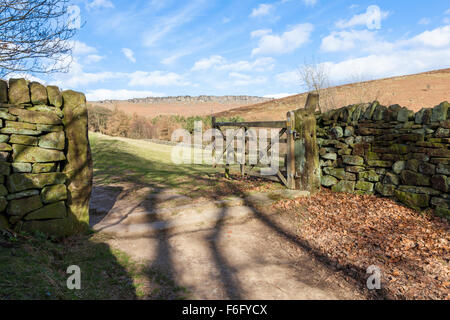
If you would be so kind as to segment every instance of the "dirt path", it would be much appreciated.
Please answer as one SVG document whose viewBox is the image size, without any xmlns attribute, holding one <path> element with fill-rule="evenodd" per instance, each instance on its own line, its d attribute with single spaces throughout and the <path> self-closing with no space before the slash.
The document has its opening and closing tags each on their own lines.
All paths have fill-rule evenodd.
<svg viewBox="0 0 450 320">
<path fill-rule="evenodd" d="M 356 288 L 326 266 L 298 242 L 295 237 L 292 222 L 287 216 L 269 214 L 250 206 L 250 200 L 266 206 L 271 200 L 263 195 L 257 195 L 244 199 L 230 199 L 224 202 L 195 203 L 195 210 L 187 209 L 189 205 L 192 209 L 192 199 L 178 195 L 172 190 L 153 190 L 146 188 L 136 190 L 134 186 L 122 185 L 95 188 L 91 202 L 94 214 L 91 219 L 94 228 L 114 236 L 108 241 L 110 245 L 125 251 L 133 257 L 151 265 L 167 271 L 178 285 L 186 287 L 190 291 L 189 298 L 196 299 L 362 299 L 366 298 Z M 206 218 L 200 221 L 191 217 L 199 215 Z M 171 221 L 183 221 L 176 225 L 167 222 Z"/>
</svg>

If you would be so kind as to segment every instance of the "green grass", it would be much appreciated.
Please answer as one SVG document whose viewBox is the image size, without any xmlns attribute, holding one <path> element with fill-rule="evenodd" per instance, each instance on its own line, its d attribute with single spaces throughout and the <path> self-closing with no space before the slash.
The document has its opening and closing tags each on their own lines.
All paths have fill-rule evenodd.
<svg viewBox="0 0 450 320">
<path fill-rule="evenodd" d="M 147 267 L 134 261 L 124 252 L 110 248 L 99 235 L 72 237 L 59 242 L 49 240 L 42 233 L 32 236 L 18 237 L 0 236 L 0 299 L 37 299 L 41 300 L 50 299 L 141 299 L 182 299 L 186 297 L 187 293 L 186 289 L 178 286 L 160 270 L 153 268 Z M 66 271 L 69 265 L 78 265 L 81 270 L 81 290 L 68 290 L 66 282 L 69 275 Z"/>
<path fill-rule="evenodd" d="M 104 183 L 109 183 L 123 181 L 127 181 L 177 188 L 182 188 L 195 182 L 199 177 L 211 175 L 219 171 L 207 165 L 177 164 L 172 163 L 171 156 L 172 146 L 162 145 L 146 141 L 120 138 L 112 138 L 96 133 L 90 133 L 90 140 L 94 163 L 94 173 L 97 182 Z"/>
</svg>

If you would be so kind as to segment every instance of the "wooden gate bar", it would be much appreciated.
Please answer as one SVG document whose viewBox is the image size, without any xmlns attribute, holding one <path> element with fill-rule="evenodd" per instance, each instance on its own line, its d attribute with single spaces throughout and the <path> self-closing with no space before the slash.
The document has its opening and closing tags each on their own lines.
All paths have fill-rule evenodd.
<svg viewBox="0 0 450 320">
<path fill-rule="evenodd" d="M 286 121 L 258 121 L 256 122 L 217 122 L 215 123 L 217 127 L 225 126 L 232 127 L 246 127 L 271 128 L 285 128 L 286 126 Z"/>
</svg>

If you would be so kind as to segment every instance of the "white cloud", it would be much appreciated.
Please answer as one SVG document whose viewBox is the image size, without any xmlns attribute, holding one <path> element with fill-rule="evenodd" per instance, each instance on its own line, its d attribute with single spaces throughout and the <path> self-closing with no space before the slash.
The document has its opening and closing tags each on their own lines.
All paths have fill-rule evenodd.
<svg viewBox="0 0 450 320">
<path fill-rule="evenodd" d="M 136 62 L 136 60 L 134 56 L 134 52 L 131 49 L 127 48 L 122 48 L 121 50 L 123 54 L 124 54 L 127 59 L 134 63 Z"/>
<path fill-rule="evenodd" d="M 265 57 L 256 59 L 253 61 L 249 61 L 243 60 L 235 62 L 229 62 L 221 56 L 217 55 L 213 55 L 213 56 L 199 60 L 194 65 L 191 69 L 191 71 L 195 71 L 208 70 L 213 68 L 220 71 L 251 71 L 262 72 L 274 69 L 275 60 L 270 57 Z"/>
<path fill-rule="evenodd" d="M 245 80 L 250 80 L 252 77 L 249 75 L 244 74 L 236 72 L 231 72 L 230 74 L 229 72 L 229 77 L 234 78 L 242 79 Z"/>
<path fill-rule="evenodd" d="M 443 23 L 446 24 L 450 24 L 450 18 L 446 17 L 443 19 Z"/>
<path fill-rule="evenodd" d="M 21 72 L 13 72 L 11 73 L 10 73 L 5 76 L 6 80 L 8 80 L 11 78 L 23 78 L 29 81 L 33 81 L 38 82 L 44 85 L 45 85 L 48 83 L 44 80 L 27 73 Z"/>
<path fill-rule="evenodd" d="M 450 25 L 446 26 L 440 27 L 430 31 L 426 31 L 414 37 L 409 40 L 404 41 L 400 41 L 399 44 L 404 45 L 420 45 L 434 48 L 438 48 L 450 46 Z"/>
<path fill-rule="evenodd" d="M 294 84 L 296 85 L 300 83 L 300 80 L 301 76 L 298 70 L 294 70 L 292 71 L 287 71 L 276 75 L 275 78 L 277 81 L 278 82 L 285 84 L 289 84 L 290 85 Z"/>
<path fill-rule="evenodd" d="M 431 30 L 428 30 L 408 39 L 399 40 L 395 42 L 388 42 L 380 40 L 376 31 L 361 30 L 335 31 L 322 39 L 321 50 L 328 52 L 347 51 L 358 47 L 360 52 L 377 53 L 398 50 L 404 50 L 408 48 L 427 48 L 431 49 L 436 48 L 441 48 L 450 46 L 450 25 L 448 25 Z"/>
<path fill-rule="evenodd" d="M 314 6 L 317 2 L 317 0 L 302 0 L 303 3 L 307 6 Z"/>
<path fill-rule="evenodd" d="M 308 41 L 313 30 L 314 26 L 308 22 L 304 24 L 299 24 L 292 27 L 287 31 L 280 35 L 271 34 L 266 34 L 259 37 L 258 47 L 252 50 L 252 55 L 265 54 L 281 54 L 288 53 L 294 51 Z"/>
<path fill-rule="evenodd" d="M 107 0 L 94 0 L 86 5 L 88 9 L 97 8 L 113 8 L 114 6 L 114 5 L 111 1 Z"/>
<path fill-rule="evenodd" d="M 450 53 L 450 49 L 434 50 L 418 49 L 420 50 L 399 51 L 383 54 L 375 54 L 359 58 L 345 60 L 338 63 L 327 63 L 326 67 L 329 71 L 329 75 L 332 82 L 337 83 L 348 81 L 351 76 L 355 74 L 362 74 L 368 79 L 384 78 L 399 75 L 410 74 L 448 67 L 442 61 L 449 61 Z"/>
<path fill-rule="evenodd" d="M 431 19 L 429 18 L 423 17 L 425 18 L 420 19 L 418 23 L 422 25 L 429 25 L 427 24 L 431 23 Z"/>
<path fill-rule="evenodd" d="M 273 70 L 275 61 L 272 57 L 265 57 L 263 58 L 259 58 L 251 62 L 245 60 L 232 63 L 224 64 L 216 67 L 219 70 L 250 71 L 263 72 Z"/>
<path fill-rule="evenodd" d="M 225 62 L 225 58 L 219 55 L 213 55 L 213 56 L 199 60 L 200 61 L 195 62 L 194 66 L 191 69 L 191 71 L 195 71 L 206 70 L 211 68 L 216 65 L 221 64 Z"/>
<path fill-rule="evenodd" d="M 250 17 L 258 17 L 265 16 L 269 15 L 274 8 L 274 6 L 269 4 L 260 4 L 258 7 L 253 9 L 251 15 L 250 13 Z"/>
<path fill-rule="evenodd" d="M 68 73 L 62 74 L 55 74 L 52 82 L 59 86 L 63 88 L 71 88 L 85 87 L 88 85 L 122 77 L 123 75 L 122 73 L 110 72 L 102 72 L 96 73 L 84 72 L 82 66 L 75 59 L 71 65 Z"/>
<path fill-rule="evenodd" d="M 90 55 L 89 55 L 83 60 L 84 62 L 89 64 L 90 63 L 96 63 L 104 59 L 106 57 L 94 54 Z"/>
<path fill-rule="evenodd" d="M 128 84 L 131 86 L 184 86 L 190 84 L 184 80 L 182 75 L 172 72 L 153 71 L 151 72 L 141 71 L 137 71 L 127 75 L 130 80 Z"/>
<path fill-rule="evenodd" d="M 347 20 L 340 20 L 336 22 L 336 27 L 342 29 L 349 28 L 361 25 L 365 25 L 369 29 L 380 29 L 382 20 L 388 17 L 389 12 L 383 11 L 379 7 L 375 5 L 370 5 L 367 9 L 365 13 L 354 15 L 351 19 Z"/>
<path fill-rule="evenodd" d="M 234 79 L 231 84 L 233 86 L 246 86 L 258 84 L 262 84 L 267 82 L 267 78 L 263 76 L 253 76 L 236 72 L 232 72 L 228 74 L 230 78 Z"/>
<path fill-rule="evenodd" d="M 449 14 L 450 16 L 450 9 L 446 10 L 444 14 Z"/>
<path fill-rule="evenodd" d="M 258 29 L 260 30 L 256 30 L 252 32 L 251 33 L 251 37 L 254 38 L 262 37 L 262 36 L 272 33 L 272 29 Z"/>
<path fill-rule="evenodd" d="M 175 14 L 168 16 L 163 17 L 156 21 L 151 21 L 152 29 L 148 30 L 144 33 L 143 45 L 149 47 L 154 46 L 156 42 L 163 38 L 174 29 L 183 25 L 187 23 L 193 19 L 198 11 L 204 9 L 204 2 L 200 0 L 198 1 L 189 1 L 188 6 L 184 8 Z"/>
<path fill-rule="evenodd" d="M 91 90 L 86 93 L 86 97 L 88 101 L 114 100 L 125 100 L 133 98 L 142 98 L 154 96 L 152 97 L 160 97 L 166 95 L 163 93 L 156 93 L 152 91 L 136 91 L 123 89 L 119 90 L 101 89 L 97 89 L 95 90 Z"/>
<path fill-rule="evenodd" d="M 86 44 L 82 42 L 78 41 L 70 41 L 70 45 L 72 46 L 72 53 L 75 55 L 84 55 L 88 54 L 97 53 L 97 49 Z"/>
<path fill-rule="evenodd" d="M 174 63 L 180 58 L 188 55 L 191 54 L 191 51 L 180 51 L 176 53 L 167 57 L 162 60 L 161 61 L 162 64 L 167 65 L 171 65 Z"/>
<path fill-rule="evenodd" d="M 364 43 L 364 44 L 373 43 L 375 40 L 375 33 L 367 30 L 352 30 L 348 31 L 341 31 L 337 32 L 335 31 L 330 34 L 322 39 L 321 48 L 322 51 L 329 52 L 343 51 L 353 49 L 357 44 Z"/>
<path fill-rule="evenodd" d="M 338 62 L 329 62 L 325 63 L 325 69 L 329 71 L 330 80 L 335 83 L 341 83 L 347 81 L 353 74 L 362 74 L 369 79 L 383 78 L 398 75 L 417 73 L 437 69 L 448 68 L 448 61 L 450 61 L 450 25 L 445 26 L 425 31 L 408 39 L 399 40 L 391 43 L 374 40 L 372 47 L 365 48 L 370 54 L 366 56 L 356 58 L 352 58 Z M 383 48 L 391 48 L 388 50 L 384 49 L 380 50 L 379 45 Z"/>
</svg>

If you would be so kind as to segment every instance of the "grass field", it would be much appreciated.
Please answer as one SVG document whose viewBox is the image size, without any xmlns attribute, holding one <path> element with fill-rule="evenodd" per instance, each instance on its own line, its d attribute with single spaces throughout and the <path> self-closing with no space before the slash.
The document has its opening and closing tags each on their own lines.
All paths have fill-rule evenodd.
<svg viewBox="0 0 450 320">
<path fill-rule="evenodd" d="M 47 300 L 60 299 L 74 300 L 83 299 L 184 299 L 187 293 L 184 288 L 176 286 L 171 279 L 161 271 L 154 268 L 150 268 L 134 261 L 124 252 L 109 247 L 105 242 L 104 236 L 97 234 L 86 236 L 72 237 L 58 241 L 48 238 L 42 234 L 21 234 L 14 236 L 3 233 L 0 237 L 0 300 L 27 299 Z M 81 270 L 81 290 L 68 290 L 66 283 L 67 279 L 70 275 L 65 272 L 70 265 L 78 265 Z"/>
<path fill-rule="evenodd" d="M 218 197 L 227 196 L 231 194 L 240 195 L 245 192 L 254 190 L 272 188 L 280 188 L 281 184 L 275 184 L 262 180 L 238 176 L 238 165 L 231 166 L 233 180 L 225 179 L 222 167 L 215 168 L 207 164 L 174 164 L 171 159 L 171 153 L 174 147 L 140 140 L 106 136 L 98 133 L 90 133 L 90 139 L 93 156 L 95 181 L 98 185 L 125 182 L 130 182 L 159 189 L 164 188 L 172 188 L 183 194 L 188 194 L 192 197 Z"/>
</svg>

